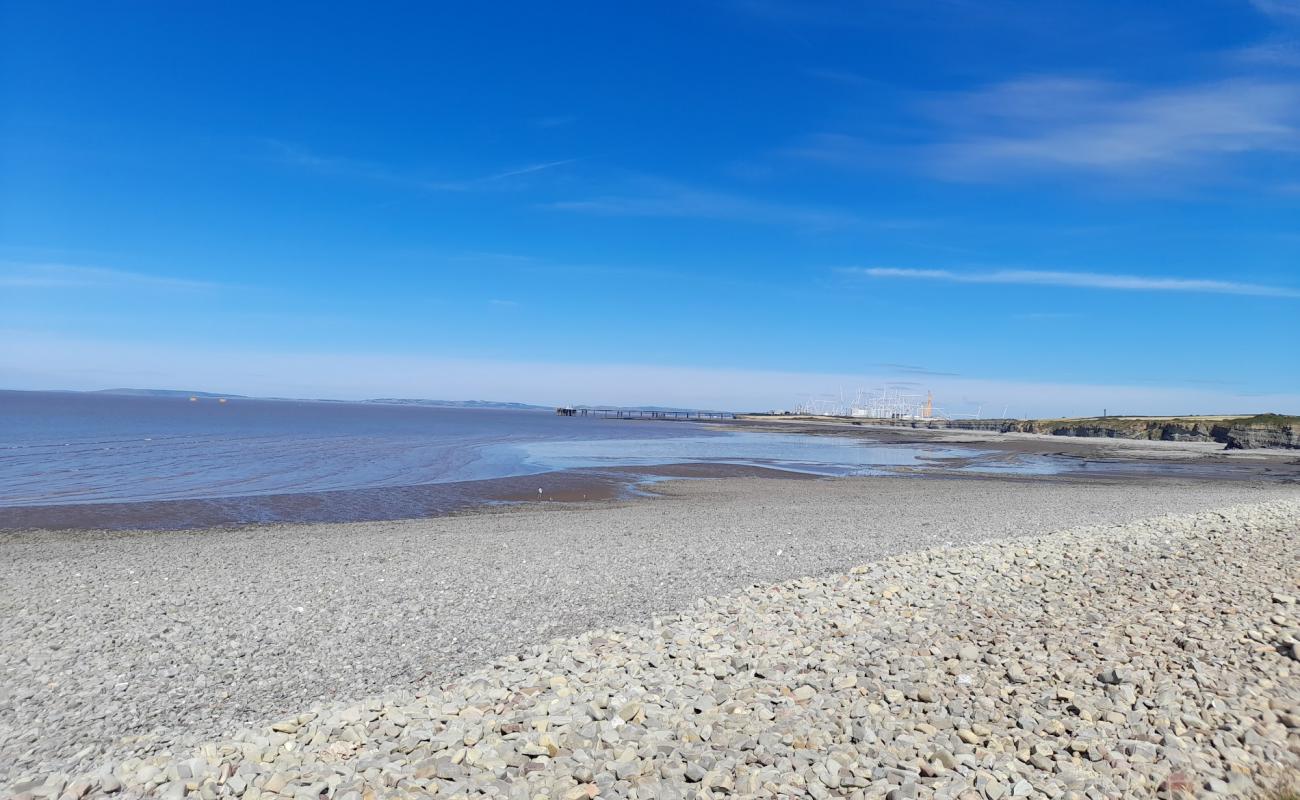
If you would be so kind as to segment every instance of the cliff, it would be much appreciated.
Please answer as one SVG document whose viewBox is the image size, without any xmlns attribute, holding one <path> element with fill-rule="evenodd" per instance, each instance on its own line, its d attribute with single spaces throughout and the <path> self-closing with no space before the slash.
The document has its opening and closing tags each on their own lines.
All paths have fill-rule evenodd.
<svg viewBox="0 0 1300 800">
<path fill-rule="evenodd" d="M 968 420 L 883 420 L 879 423 L 910 427 L 1013 432 L 1066 436 L 1222 443 L 1229 449 L 1266 448 L 1300 449 L 1300 417 L 1266 414 L 1240 417 L 1186 418 L 1120 417 L 1030 420 L 996 419 Z"/>
<path fill-rule="evenodd" d="M 1245 419 L 1234 420 L 1226 435 L 1226 445 L 1228 449 L 1271 448 L 1300 449 L 1300 417 L 1287 417 L 1276 415 L 1261 415 Z"/>
</svg>

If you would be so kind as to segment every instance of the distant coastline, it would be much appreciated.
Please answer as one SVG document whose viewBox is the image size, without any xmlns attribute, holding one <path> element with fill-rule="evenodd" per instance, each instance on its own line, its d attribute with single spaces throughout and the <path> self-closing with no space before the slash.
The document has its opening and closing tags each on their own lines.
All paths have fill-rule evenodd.
<svg viewBox="0 0 1300 800">
<path fill-rule="evenodd" d="M 158 397 L 162 398 L 173 397 L 226 398 L 231 399 L 249 399 L 246 395 L 200 391 L 194 391 L 163 389 L 113 388 L 100 390 L 92 390 L 84 393 L 120 396 L 147 397 Z"/>
<path fill-rule="evenodd" d="M 132 397 L 265 400 L 270 401 L 369 404 L 415 406 L 442 408 L 469 408 L 505 410 L 551 411 L 556 407 L 552 405 L 518 402 L 476 399 L 464 400 L 455 400 L 420 398 L 380 398 L 346 399 L 272 396 L 258 396 L 208 391 L 153 388 L 134 388 L 124 387 L 93 390 L 38 389 L 34 390 L 17 389 L 4 391 L 44 391 Z M 702 409 L 678 406 L 639 405 L 601 405 L 600 409 L 675 412 L 694 412 Z M 588 404 L 577 404 L 574 408 L 587 409 L 598 407 Z"/>
<path fill-rule="evenodd" d="M 1300 449 L 1300 417 L 1274 414 L 1253 414 L 1198 416 L 1121 416 L 1035 419 L 919 419 L 913 418 L 891 419 L 837 417 L 787 414 L 752 414 L 742 416 L 743 420 L 758 421 L 809 422 L 874 427 L 977 431 L 1005 434 L 1027 434 L 1070 437 L 1119 439 L 1176 442 L 1210 442 L 1224 444 L 1227 450 L 1260 449 Z"/>
<path fill-rule="evenodd" d="M 68 391 L 72 393 L 138 397 L 169 398 L 236 399 L 303 402 L 353 403 L 395 405 L 408 405 L 447 408 L 471 408 L 525 410 L 549 410 L 551 406 L 515 402 L 483 400 L 448 400 L 413 398 L 371 398 L 355 400 L 346 400 L 315 398 L 293 398 L 273 396 L 266 397 L 207 391 L 148 388 L 108 388 L 110 389 L 79 391 L 75 390 L 32 390 L 37 391 Z"/>
</svg>

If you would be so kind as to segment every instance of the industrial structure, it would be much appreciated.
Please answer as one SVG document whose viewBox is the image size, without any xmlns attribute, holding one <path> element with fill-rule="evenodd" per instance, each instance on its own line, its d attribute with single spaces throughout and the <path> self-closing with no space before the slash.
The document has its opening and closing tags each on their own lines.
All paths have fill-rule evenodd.
<svg viewBox="0 0 1300 800">
<path fill-rule="evenodd" d="M 871 392 L 860 388 L 850 400 L 841 392 L 838 399 L 810 397 L 807 401 L 796 406 L 795 413 L 807 415 L 917 421 L 950 419 L 948 415 L 935 406 L 932 391 L 923 395 L 906 393 L 898 387 L 887 385 Z"/>
</svg>

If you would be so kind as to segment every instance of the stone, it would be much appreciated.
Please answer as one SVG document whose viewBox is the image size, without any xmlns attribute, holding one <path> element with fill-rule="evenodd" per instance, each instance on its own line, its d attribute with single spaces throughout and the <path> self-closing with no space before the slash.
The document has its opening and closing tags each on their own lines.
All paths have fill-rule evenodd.
<svg viewBox="0 0 1300 800">
<path fill-rule="evenodd" d="M 1264 770 L 1300 769 L 1300 671 L 1289 657 L 1300 636 L 1290 604 L 1261 601 L 1290 585 L 1300 503 L 1278 501 L 1222 511 L 903 554 L 846 573 L 803 578 L 700 600 L 694 607 L 643 624 L 549 640 L 440 684 L 324 704 L 290 718 L 238 730 L 228 737 L 163 750 L 136 743 L 137 755 L 111 762 L 94 775 L 18 776 L 7 791 L 26 800 L 75 800 L 89 795 L 317 800 L 321 795 L 349 800 L 423 796 L 587 800 L 600 796 L 695 798 L 786 796 L 960 800 L 1042 797 L 1065 800 L 1137 797 L 1194 788 L 1241 796 Z M 412 665 L 396 646 L 378 654 L 405 670 Z M 331 608 L 329 585 L 307 607 Z M 402 566 L 389 563 L 379 574 L 398 581 Z M 253 634 L 227 625 L 222 636 Z M 899 586 L 887 600 L 879 587 Z M 159 674 L 175 667 L 159 658 Z M 42 731 L 23 729 L 33 743 Z M 31 699 L 15 693 L 17 708 Z"/>
<path fill-rule="evenodd" d="M 643 706 L 640 702 L 630 701 L 618 709 L 618 716 L 625 721 L 632 721 L 641 711 Z"/>
</svg>

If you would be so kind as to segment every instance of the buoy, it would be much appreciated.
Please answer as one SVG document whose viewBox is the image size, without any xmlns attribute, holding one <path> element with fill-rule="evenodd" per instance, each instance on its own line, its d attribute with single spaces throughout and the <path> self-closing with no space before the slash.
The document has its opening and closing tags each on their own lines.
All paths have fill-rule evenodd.
<svg viewBox="0 0 1300 800">
<path fill-rule="evenodd" d="M 195 396 L 190 396 L 189 399 L 190 402 L 197 402 L 198 398 Z"/>
<path fill-rule="evenodd" d="M 221 398 L 217 401 L 221 404 L 223 404 L 227 403 L 227 398 Z"/>
</svg>

